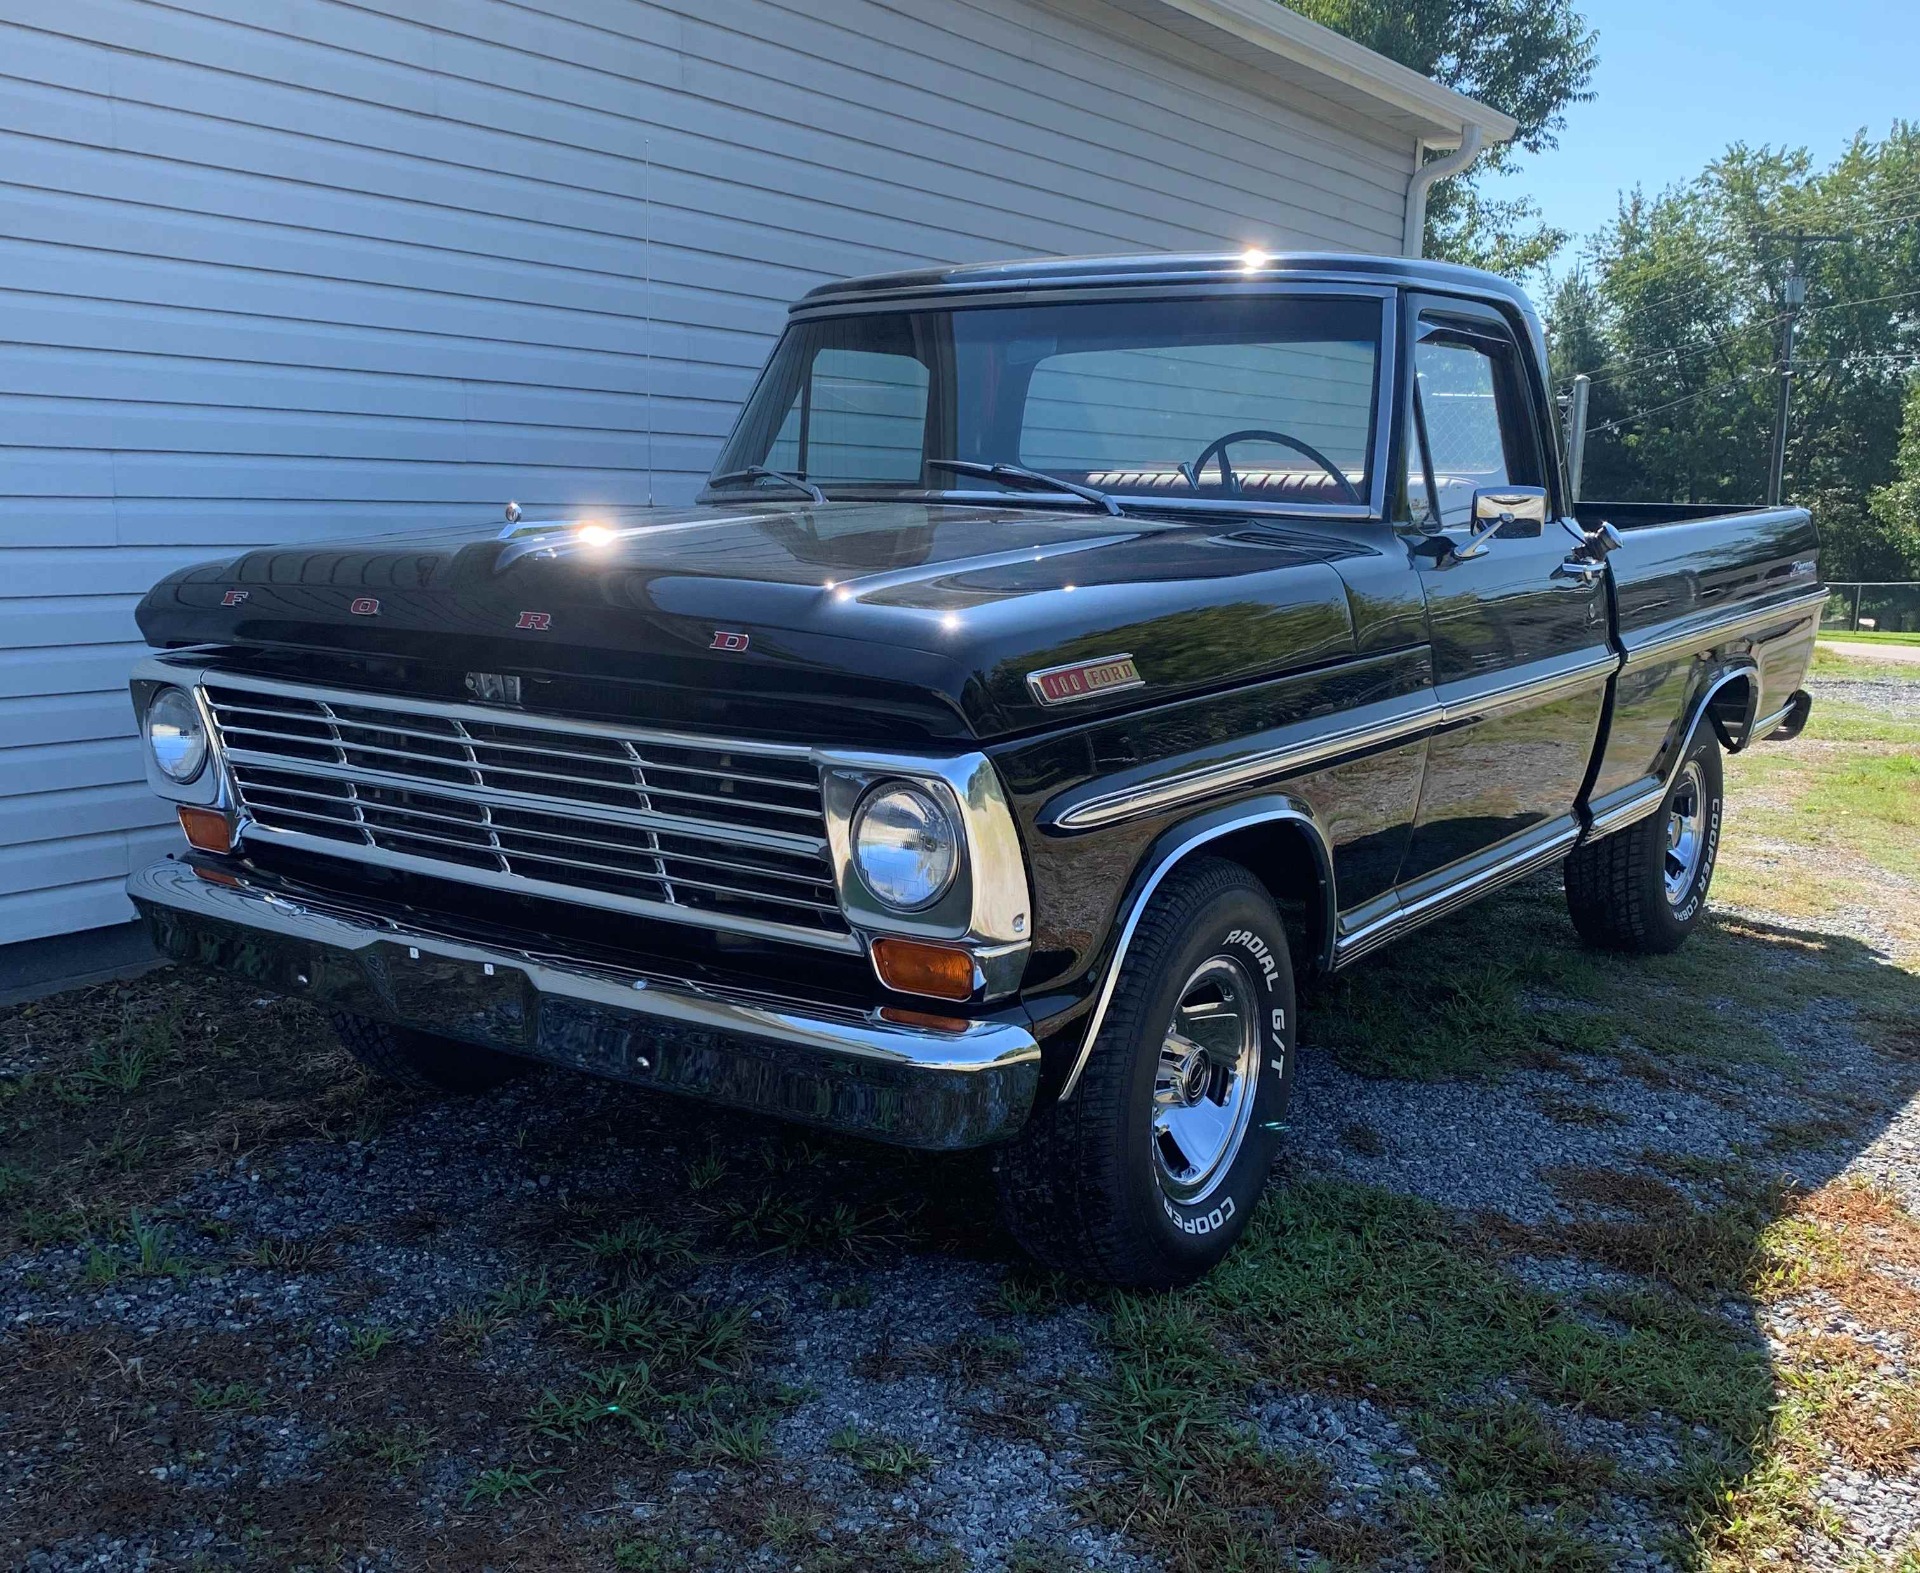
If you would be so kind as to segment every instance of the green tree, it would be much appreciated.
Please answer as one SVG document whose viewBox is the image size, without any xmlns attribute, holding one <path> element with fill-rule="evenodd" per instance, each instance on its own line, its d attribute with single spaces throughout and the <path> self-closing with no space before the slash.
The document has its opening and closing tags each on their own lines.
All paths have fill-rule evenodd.
<svg viewBox="0 0 1920 1573">
<path fill-rule="evenodd" d="M 1481 177 L 1511 169 L 1521 152 L 1536 154 L 1555 148 L 1568 105 L 1592 98 L 1588 88 L 1597 59 L 1597 36 L 1569 0 L 1287 0 L 1292 9 L 1384 55 L 1513 116 L 1520 124 L 1514 142 L 1485 154 L 1468 173 L 1438 183 L 1429 197 L 1426 254 L 1521 275 L 1540 269 L 1565 243 L 1565 234 L 1542 223 L 1537 206 L 1527 198 L 1494 199 L 1485 194 Z"/>
<path fill-rule="evenodd" d="M 1896 465 L 1896 479 L 1872 493 L 1869 502 L 1870 515 L 1881 533 L 1880 555 L 1863 569 L 1863 577 L 1901 577 L 1901 568 L 1910 573 L 1920 566 L 1920 375 L 1911 379 L 1905 403 L 1902 433 Z"/>
<path fill-rule="evenodd" d="M 1830 578 L 1901 577 L 1920 571 L 1920 561 L 1868 500 L 1894 480 L 1906 383 L 1920 359 L 1920 127 L 1898 122 L 1884 140 L 1860 136 L 1834 164 L 1818 169 L 1805 151 L 1734 146 L 1693 181 L 1651 197 L 1638 190 L 1623 197 L 1615 220 L 1586 247 L 1579 288 L 1564 282 L 1551 301 L 1557 387 L 1582 370 L 1595 380 L 1585 487 L 1588 497 L 1750 503 L 1766 495 L 1786 278 L 1797 254 L 1807 283 L 1795 349 L 1796 377 L 1785 474 L 1788 496 L 1815 509 L 1824 534 L 1823 568 Z"/>
</svg>

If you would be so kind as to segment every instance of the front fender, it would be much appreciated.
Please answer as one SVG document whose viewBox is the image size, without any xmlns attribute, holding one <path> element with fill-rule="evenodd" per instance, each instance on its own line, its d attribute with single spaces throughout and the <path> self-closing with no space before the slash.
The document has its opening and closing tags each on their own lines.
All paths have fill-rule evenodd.
<svg viewBox="0 0 1920 1573">
<path fill-rule="evenodd" d="M 1063 1100 L 1073 1095 L 1109 1009 L 1131 941 L 1151 898 L 1164 880 L 1190 857 L 1231 841 L 1237 851 L 1259 842 L 1262 829 L 1299 838 L 1306 846 L 1315 871 L 1313 891 L 1286 893 L 1306 895 L 1319 950 L 1314 959 L 1321 968 L 1330 968 L 1339 906 L 1328 836 L 1308 803 L 1287 794 L 1276 792 L 1204 813 L 1167 830 L 1152 843 L 1134 871 L 1110 933 L 1090 976 L 1098 980 L 1091 1006 L 1058 1095 Z"/>
</svg>

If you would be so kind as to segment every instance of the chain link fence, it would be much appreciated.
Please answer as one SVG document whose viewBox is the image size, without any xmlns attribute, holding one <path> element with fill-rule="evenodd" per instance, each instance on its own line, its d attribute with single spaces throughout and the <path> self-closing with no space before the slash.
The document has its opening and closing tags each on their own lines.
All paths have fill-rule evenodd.
<svg viewBox="0 0 1920 1573">
<path fill-rule="evenodd" d="M 1920 581 L 1899 582 L 1852 582 L 1828 583 L 1829 598 L 1822 614 L 1821 629 L 1835 632 L 1920 632 Z"/>
</svg>

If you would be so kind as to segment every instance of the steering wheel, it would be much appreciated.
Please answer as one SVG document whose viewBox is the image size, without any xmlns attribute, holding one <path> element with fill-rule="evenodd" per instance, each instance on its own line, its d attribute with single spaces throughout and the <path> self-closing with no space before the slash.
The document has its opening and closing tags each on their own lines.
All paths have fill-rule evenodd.
<svg viewBox="0 0 1920 1573">
<path fill-rule="evenodd" d="M 1235 497 L 1242 495 L 1240 483 L 1231 466 L 1226 450 L 1230 445 L 1256 440 L 1274 443 L 1296 451 L 1320 467 L 1337 483 L 1346 501 L 1362 508 L 1367 504 L 1345 473 L 1322 453 L 1302 440 L 1269 429 L 1251 428 L 1229 433 L 1213 440 L 1190 467 L 1188 477 L 1190 484 L 1197 484 L 1197 477 L 1217 454 L 1224 486 Z"/>
</svg>

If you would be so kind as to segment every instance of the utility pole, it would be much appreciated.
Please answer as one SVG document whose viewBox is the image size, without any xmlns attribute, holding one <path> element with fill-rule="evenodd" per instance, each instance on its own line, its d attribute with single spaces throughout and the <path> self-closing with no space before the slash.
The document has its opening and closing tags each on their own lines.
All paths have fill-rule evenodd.
<svg viewBox="0 0 1920 1573">
<path fill-rule="evenodd" d="M 1768 506 L 1778 507 L 1782 501 L 1785 453 L 1791 401 L 1794 338 L 1797 316 L 1805 301 L 1806 281 L 1802 272 L 1800 246 L 1796 239 L 1796 250 L 1784 284 L 1785 312 L 1780 335 L 1778 391 L 1772 438 L 1771 459 L 1767 498 Z"/>
<path fill-rule="evenodd" d="M 1568 442 L 1567 481 L 1570 503 L 1578 503 L 1582 492 L 1591 380 L 1585 373 L 1575 376 L 1571 391 Z"/>
<path fill-rule="evenodd" d="M 1814 235 L 1802 230 L 1787 234 L 1757 235 L 1755 239 L 1791 239 L 1793 250 L 1783 288 L 1785 309 L 1781 326 L 1778 357 L 1779 379 L 1772 439 L 1767 501 L 1770 507 L 1782 504 L 1785 454 L 1792 393 L 1794 344 L 1797 319 L 1806 297 L 1805 249 L 1808 244 L 1844 240 L 1846 235 Z"/>
</svg>

